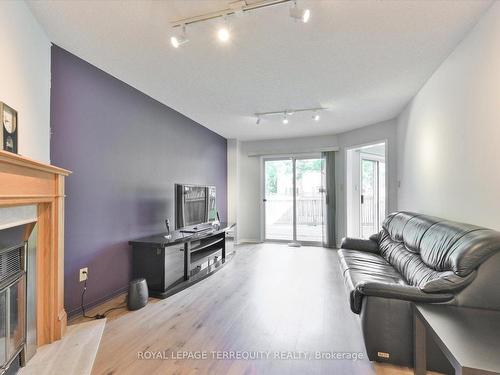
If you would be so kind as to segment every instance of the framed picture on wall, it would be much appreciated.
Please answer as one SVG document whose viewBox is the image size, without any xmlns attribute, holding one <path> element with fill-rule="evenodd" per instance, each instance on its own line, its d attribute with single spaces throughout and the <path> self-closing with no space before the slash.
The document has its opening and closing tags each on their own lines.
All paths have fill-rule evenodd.
<svg viewBox="0 0 500 375">
<path fill-rule="evenodd" d="M 18 119 L 17 112 L 12 108 L 6 104 L 0 101 L 0 119 L 1 123 L 0 130 L 2 149 L 3 150 L 15 153 L 18 153 Z"/>
</svg>

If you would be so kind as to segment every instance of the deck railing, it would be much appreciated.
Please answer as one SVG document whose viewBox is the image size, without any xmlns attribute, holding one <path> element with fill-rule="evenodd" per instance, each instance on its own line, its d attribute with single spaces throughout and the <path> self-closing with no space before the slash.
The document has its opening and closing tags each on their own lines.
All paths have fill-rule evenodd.
<svg viewBox="0 0 500 375">
<path fill-rule="evenodd" d="M 376 207 L 374 199 L 374 197 L 372 196 L 363 195 L 363 203 L 361 206 L 361 225 L 364 226 L 375 226 L 376 216 Z"/>
<path fill-rule="evenodd" d="M 321 225 L 323 221 L 323 203 L 321 197 L 302 197 L 297 199 L 297 225 Z M 266 210 L 270 210 L 270 212 L 277 213 L 275 223 L 278 224 L 292 223 L 293 207 L 293 200 L 290 198 L 273 198 L 266 201 Z"/>
</svg>

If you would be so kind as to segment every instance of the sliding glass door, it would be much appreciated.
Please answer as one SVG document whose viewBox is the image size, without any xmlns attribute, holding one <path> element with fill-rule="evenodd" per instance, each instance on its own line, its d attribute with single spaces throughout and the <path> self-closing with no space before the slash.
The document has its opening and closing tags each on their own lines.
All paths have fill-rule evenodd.
<svg viewBox="0 0 500 375">
<path fill-rule="evenodd" d="M 296 217 L 296 228 L 297 236 L 296 240 L 300 242 L 306 242 L 323 243 L 323 208 L 324 190 L 322 187 L 322 159 L 318 158 L 310 159 L 296 159 L 296 206 L 297 210 Z"/>
<path fill-rule="evenodd" d="M 385 217 L 385 162 L 380 158 L 361 156 L 361 197 L 360 234 L 362 238 L 367 238 L 380 230 L 382 221 Z"/>
<path fill-rule="evenodd" d="M 292 157 L 284 159 L 264 159 L 264 206 L 265 240 L 279 240 L 294 243 L 321 245 L 323 241 L 324 192 L 322 175 L 324 164 L 320 157 Z"/>
<path fill-rule="evenodd" d="M 293 241 L 293 160 L 289 159 L 279 159 L 277 160 L 264 160 L 265 170 L 264 202 L 265 210 L 265 239 L 270 240 L 274 240 Z"/>
</svg>

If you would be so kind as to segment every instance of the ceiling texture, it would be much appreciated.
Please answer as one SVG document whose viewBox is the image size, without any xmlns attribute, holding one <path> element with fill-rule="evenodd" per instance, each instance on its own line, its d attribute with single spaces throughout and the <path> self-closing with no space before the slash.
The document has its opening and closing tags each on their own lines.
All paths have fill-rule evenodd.
<svg viewBox="0 0 500 375">
<path fill-rule="evenodd" d="M 226 8 L 229 2 L 223 0 L 59 1 L 28 1 L 28 5 L 50 38 L 54 43 L 226 138 L 250 140 L 308 136 L 338 133 L 393 118 L 398 114 L 488 8 L 492 1 L 362 1 L 298 0 L 298 6 L 312 10 L 309 23 L 296 22 L 288 15 L 290 4 L 283 4 L 229 17 L 230 42 L 223 45 L 215 37 L 218 19 L 197 24 L 186 28 L 190 42 L 175 50 L 168 41 L 173 31 L 170 25 L 172 21 Z M 265 118 L 257 126 L 254 113 L 305 107 L 327 107 L 319 122 L 312 121 L 310 113 L 295 113 L 286 126 L 279 117 Z"/>
</svg>

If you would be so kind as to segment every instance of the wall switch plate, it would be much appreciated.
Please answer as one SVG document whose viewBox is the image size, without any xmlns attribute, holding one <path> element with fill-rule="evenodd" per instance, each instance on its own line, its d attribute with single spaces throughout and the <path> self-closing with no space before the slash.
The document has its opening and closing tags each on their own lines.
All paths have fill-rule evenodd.
<svg viewBox="0 0 500 375">
<path fill-rule="evenodd" d="M 88 276 L 88 267 L 84 267 L 86 268 L 81 268 L 79 271 L 79 282 L 83 282 L 83 281 L 87 280 Z"/>
</svg>

